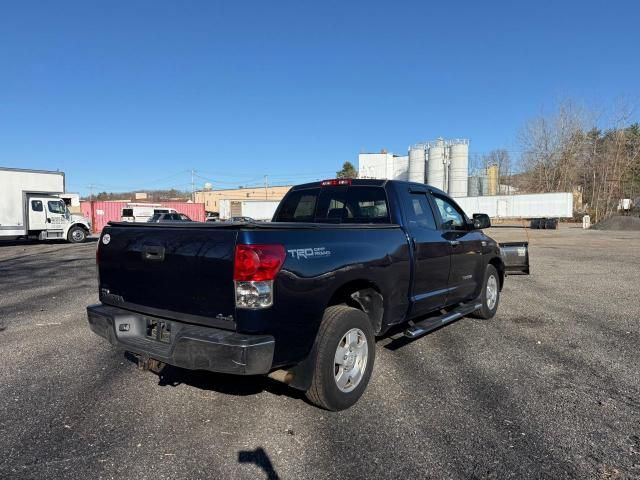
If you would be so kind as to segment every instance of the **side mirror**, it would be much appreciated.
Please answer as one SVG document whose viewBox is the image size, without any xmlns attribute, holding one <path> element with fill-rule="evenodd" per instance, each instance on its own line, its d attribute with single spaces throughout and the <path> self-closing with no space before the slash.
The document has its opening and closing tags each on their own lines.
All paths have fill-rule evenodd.
<svg viewBox="0 0 640 480">
<path fill-rule="evenodd" d="M 473 214 L 473 228 L 476 229 L 482 229 L 489 228 L 491 225 L 490 218 L 487 214 L 483 214 L 475 213 L 477 214 Z"/>
</svg>

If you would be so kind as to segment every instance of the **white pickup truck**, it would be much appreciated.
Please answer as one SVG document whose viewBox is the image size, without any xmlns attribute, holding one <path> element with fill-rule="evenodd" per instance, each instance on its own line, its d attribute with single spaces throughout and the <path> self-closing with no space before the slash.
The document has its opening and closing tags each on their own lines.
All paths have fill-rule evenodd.
<svg viewBox="0 0 640 480">
<path fill-rule="evenodd" d="M 59 172 L 0 167 L 0 239 L 12 239 L 28 237 L 33 237 L 42 240 L 63 239 L 73 243 L 79 243 L 85 241 L 91 230 L 91 223 L 83 216 L 70 213 L 64 200 L 58 196 L 65 193 L 65 177 L 63 172 Z"/>
</svg>

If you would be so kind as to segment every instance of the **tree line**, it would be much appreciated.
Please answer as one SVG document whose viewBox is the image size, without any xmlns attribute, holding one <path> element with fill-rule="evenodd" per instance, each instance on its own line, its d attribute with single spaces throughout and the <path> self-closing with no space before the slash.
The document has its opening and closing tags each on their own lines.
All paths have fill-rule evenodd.
<svg viewBox="0 0 640 480">
<path fill-rule="evenodd" d="M 520 148 L 518 161 L 514 162 L 508 151 L 503 149 L 494 150 L 475 159 L 475 168 L 485 170 L 490 165 L 497 165 L 502 194 L 507 186 L 514 187 L 511 191 L 517 193 L 573 192 L 576 199 L 581 199 L 582 205 L 573 205 L 579 212 L 590 214 L 594 223 L 617 213 L 621 199 L 627 198 L 640 201 L 640 124 L 631 120 L 632 116 L 628 108 L 620 108 L 607 119 L 603 114 L 582 108 L 571 102 L 562 102 L 553 114 L 535 117 L 526 123 L 518 138 Z"/>
</svg>

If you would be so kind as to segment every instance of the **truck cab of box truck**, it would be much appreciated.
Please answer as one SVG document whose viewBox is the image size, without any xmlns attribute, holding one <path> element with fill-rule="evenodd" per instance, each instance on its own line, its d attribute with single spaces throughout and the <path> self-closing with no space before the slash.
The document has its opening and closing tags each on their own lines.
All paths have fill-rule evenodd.
<svg viewBox="0 0 640 480">
<path fill-rule="evenodd" d="M 63 199 L 52 195 L 46 195 L 28 194 L 27 200 L 28 234 L 42 240 L 61 239 L 65 239 L 72 243 L 80 243 L 85 241 L 90 231 L 90 222 L 83 216 L 70 213 L 69 209 Z"/>
</svg>

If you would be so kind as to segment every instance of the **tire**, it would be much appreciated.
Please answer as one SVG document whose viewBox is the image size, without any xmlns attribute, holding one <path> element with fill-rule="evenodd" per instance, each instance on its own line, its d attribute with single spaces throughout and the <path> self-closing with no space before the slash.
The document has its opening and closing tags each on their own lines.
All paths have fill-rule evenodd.
<svg viewBox="0 0 640 480">
<path fill-rule="evenodd" d="M 488 265 L 486 269 L 481 295 L 482 303 L 482 307 L 474 312 L 472 316 L 476 318 L 485 319 L 490 319 L 494 317 L 498 308 L 500 296 L 500 279 L 496 268 L 492 265 Z M 487 295 L 488 289 L 496 293 Z M 495 294 L 494 301 L 490 300 Z"/>
<path fill-rule="evenodd" d="M 325 311 L 315 343 L 316 361 L 314 367 L 311 386 L 306 393 L 307 398 L 317 406 L 332 411 L 344 410 L 355 404 L 365 391 L 371 375 L 375 358 L 375 340 L 372 326 L 366 314 L 355 308 L 342 305 L 328 307 Z M 342 364 L 336 363 L 337 358 L 342 360 Z M 345 355 L 338 356 L 339 351 Z"/>
<path fill-rule="evenodd" d="M 83 228 L 78 226 L 75 226 L 70 229 L 68 233 L 67 240 L 71 243 L 81 243 L 85 241 L 87 236 L 87 232 Z"/>
</svg>

